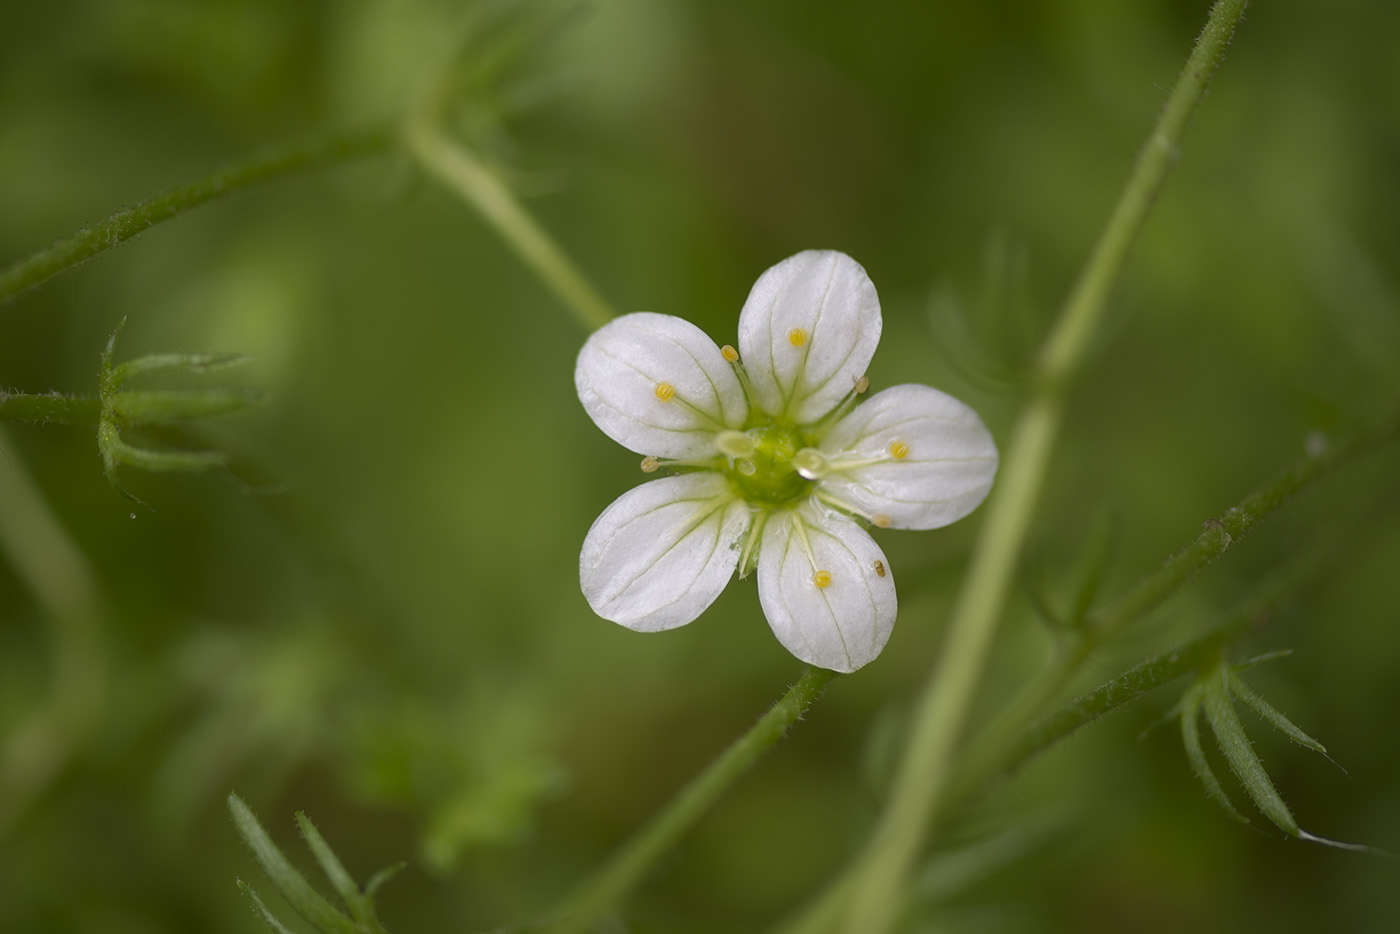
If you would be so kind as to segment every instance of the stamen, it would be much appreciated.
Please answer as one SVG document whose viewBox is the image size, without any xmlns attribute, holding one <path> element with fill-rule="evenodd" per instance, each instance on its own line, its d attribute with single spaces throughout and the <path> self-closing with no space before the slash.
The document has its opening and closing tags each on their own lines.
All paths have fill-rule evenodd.
<svg viewBox="0 0 1400 934">
<path fill-rule="evenodd" d="M 821 502 L 837 510 L 862 519 L 875 526 L 883 528 L 888 527 L 891 521 L 889 516 L 881 513 L 872 514 L 851 503 L 841 499 L 819 488 L 815 493 L 816 498 Z"/>
<path fill-rule="evenodd" d="M 649 455 L 643 458 L 640 465 L 641 469 L 644 473 L 652 473 L 659 469 L 660 463 L 657 457 Z"/>
<path fill-rule="evenodd" d="M 675 387 L 668 382 L 662 381 L 656 384 L 654 388 L 654 392 L 657 399 L 663 402 L 667 402 L 671 400 L 675 394 Z"/>
<path fill-rule="evenodd" d="M 908 444 L 900 440 L 895 440 L 890 442 L 887 448 L 889 454 L 896 460 L 903 460 L 909 453 L 909 448 Z"/>
<path fill-rule="evenodd" d="M 717 444 L 721 452 L 731 457 L 746 457 L 754 454 L 755 448 L 753 440 L 745 433 L 734 430 L 727 430 L 719 433 L 717 437 Z"/>
<path fill-rule="evenodd" d="M 824 476 L 829 470 L 829 465 L 824 455 L 814 448 L 807 447 L 800 450 L 793 456 L 792 461 L 793 468 L 804 478 L 810 480 L 817 480 Z"/>
<path fill-rule="evenodd" d="M 802 347 L 807 343 L 808 337 L 806 330 L 799 328 L 791 328 L 787 335 L 790 344 L 795 347 Z"/>
<path fill-rule="evenodd" d="M 759 511 L 754 517 L 745 539 L 738 561 L 738 572 L 741 579 L 745 578 L 756 568 L 759 548 L 761 544 L 762 533 L 767 521 L 768 512 Z"/>
<path fill-rule="evenodd" d="M 877 576 L 882 578 L 886 576 L 886 569 L 882 561 L 876 559 L 873 563 L 873 568 Z"/>
<path fill-rule="evenodd" d="M 754 394 L 745 368 L 736 349 L 731 345 L 726 344 L 721 349 L 721 356 L 731 364 L 745 394 L 746 399 L 752 401 Z"/>
<path fill-rule="evenodd" d="M 853 378 L 853 387 L 830 412 L 823 416 L 814 429 L 816 437 L 820 439 L 825 434 L 827 427 L 842 418 L 856 403 L 859 396 L 867 391 L 869 387 L 869 379 L 864 375 Z"/>
<path fill-rule="evenodd" d="M 817 570 L 813 576 L 813 583 L 819 588 L 825 588 L 831 584 L 832 580 L 832 576 L 829 571 L 823 570 Z"/>
</svg>

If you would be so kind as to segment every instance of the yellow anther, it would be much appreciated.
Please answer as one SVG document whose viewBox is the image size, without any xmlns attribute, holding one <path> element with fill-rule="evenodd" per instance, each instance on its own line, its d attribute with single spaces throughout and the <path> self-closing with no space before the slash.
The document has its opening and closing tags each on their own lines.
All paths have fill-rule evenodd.
<svg viewBox="0 0 1400 934">
<path fill-rule="evenodd" d="M 898 440 L 894 440 L 889 444 L 887 449 L 889 454 L 896 460 L 902 460 L 909 454 L 909 446 L 905 442 Z"/>
<path fill-rule="evenodd" d="M 672 399 L 675 393 L 675 387 L 667 382 L 663 381 L 656 384 L 654 390 L 655 395 L 661 402 L 666 402 Z"/>
<path fill-rule="evenodd" d="M 808 337 L 807 332 L 801 328 L 793 328 L 789 330 L 787 337 L 791 345 L 795 347 L 801 347 L 806 344 Z"/>
<path fill-rule="evenodd" d="M 645 473 L 651 473 L 656 471 L 660 465 L 659 460 L 653 456 L 645 456 L 640 464 L 641 470 Z"/>
<path fill-rule="evenodd" d="M 831 584 L 832 580 L 832 576 L 830 572 L 825 570 L 817 570 L 813 576 L 813 583 L 819 588 L 825 588 Z"/>
<path fill-rule="evenodd" d="M 720 351 L 722 356 L 727 362 L 734 363 L 739 360 L 739 355 L 736 349 L 731 345 L 725 344 Z"/>
<path fill-rule="evenodd" d="M 889 515 L 881 513 L 877 513 L 872 515 L 870 520 L 873 525 L 880 528 L 888 528 L 892 521 Z"/>
<path fill-rule="evenodd" d="M 876 559 L 873 563 L 873 568 L 877 576 L 882 578 L 886 576 L 886 568 L 882 561 Z"/>
<path fill-rule="evenodd" d="M 862 375 L 854 380 L 854 391 L 857 395 L 865 393 L 869 387 L 869 381 L 866 375 Z"/>
</svg>

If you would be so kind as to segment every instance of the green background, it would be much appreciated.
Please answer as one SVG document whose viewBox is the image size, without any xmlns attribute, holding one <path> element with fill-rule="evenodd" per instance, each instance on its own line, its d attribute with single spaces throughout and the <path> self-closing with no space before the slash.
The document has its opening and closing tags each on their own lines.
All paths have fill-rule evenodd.
<svg viewBox="0 0 1400 934">
<path fill-rule="evenodd" d="M 234 469 L 200 476 L 123 473 L 140 509 L 106 486 L 90 429 L 7 425 L 0 448 L 0 931 L 258 931 L 234 877 L 268 888 L 229 825 L 223 798 L 237 789 L 305 866 L 290 814 L 305 808 L 359 878 L 398 858 L 410 863 L 380 899 L 393 931 L 468 931 L 534 918 L 758 715 L 801 670 L 768 633 L 749 580 L 736 583 L 691 627 L 644 637 L 593 617 L 577 588 L 577 551 L 592 518 L 640 478 L 635 458 L 595 430 L 574 397 L 571 368 L 585 333 L 467 206 L 395 154 L 270 182 L 188 214 L 0 308 L 0 386 L 94 393 L 99 350 L 124 315 L 118 360 L 158 351 L 239 351 L 255 363 L 204 381 L 259 387 L 272 397 L 258 412 L 209 426 Z M 680 314 L 729 343 L 747 290 L 762 270 L 802 248 L 840 248 L 864 264 L 882 295 L 885 340 L 870 371 L 873 388 L 925 381 L 973 404 L 1003 446 L 1026 390 L 1019 377 L 1088 251 L 1207 12 L 1204 2 L 851 3 L 600 0 L 588 7 L 503 3 L 91 1 L 0 5 L 0 262 L 8 263 L 89 222 L 273 142 L 403 116 L 447 69 L 453 132 L 487 156 L 617 308 Z M 1066 607 L 1099 529 L 1110 535 L 1105 593 L 1118 594 L 1278 468 L 1385 407 L 1400 380 L 1400 190 L 1400 6 L 1376 1 L 1253 4 L 1130 263 L 1069 413 L 973 725 L 974 731 L 1042 665 L 1055 642 L 1028 593 Z M 924 880 L 918 914 L 954 931 L 1386 931 L 1397 910 L 1394 863 L 1285 840 L 1256 814 L 1256 833 L 1229 821 L 1195 783 L 1172 725 L 1140 735 L 1175 702 L 1171 687 L 1065 743 L 976 807 L 952 814 Z M 1272 567 L 1329 530 L 1360 524 L 1324 579 L 1304 589 L 1239 651 L 1296 650 L 1248 679 L 1328 749 L 1348 775 L 1243 713 L 1262 757 L 1305 830 L 1400 851 L 1396 457 L 1366 457 L 1292 504 L 1092 667 L 1081 689 L 1200 629 Z M 900 585 L 901 619 L 882 658 L 836 683 L 794 732 L 661 867 L 627 913 L 632 932 L 756 930 L 813 894 L 858 843 L 878 810 L 902 713 L 929 668 L 983 512 L 939 533 L 878 533 Z"/>
</svg>

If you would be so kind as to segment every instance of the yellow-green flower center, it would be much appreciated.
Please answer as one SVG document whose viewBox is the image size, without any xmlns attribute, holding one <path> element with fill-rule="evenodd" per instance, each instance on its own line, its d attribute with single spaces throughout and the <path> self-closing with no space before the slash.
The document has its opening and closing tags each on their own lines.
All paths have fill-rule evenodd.
<svg viewBox="0 0 1400 934">
<path fill-rule="evenodd" d="M 735 437 L 733 446 L 735 455 L 725 472 L 737 494 L 753 504 L 771 507 L 791 505 L 808 495 L 814 482 L 803 477 L 794 466 L 794 457 L 810 443 L 795 427 L 774 424 L 749 430 L 743 436 L 747 443 Z"/>
</svg>

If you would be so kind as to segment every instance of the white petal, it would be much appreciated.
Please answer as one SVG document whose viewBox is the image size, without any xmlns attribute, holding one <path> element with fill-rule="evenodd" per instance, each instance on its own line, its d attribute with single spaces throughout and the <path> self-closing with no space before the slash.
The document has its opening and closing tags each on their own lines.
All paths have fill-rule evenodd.
<svg viewBox="0 0 1400 934">
<path fill-rule="evenodd" d="M 832 459 L 840 451 L 881 459 L 875 463 L 831 474 L 822 481 L 820 491 L 852 505 L 869 514 L 883 513 L 891 518 L 891 528 L 928 529 L 944 526 L 968 514 L 984 500 L 991 488 L 998 464 L 998 452 L 990 433 L 974 410 L 955 398 L 925 385 L 907 384 L 885 389 L 863 402 L 831 428 L 820 447 Z M 900 460 L 888 456 L 890 443 L 898 441 L 908 445 L 908 454 Z"/>
<path fill-rule="evenodd" d="M 834 407 L 853 387 L 872 359 L 883 326 L 876 289 L 862 267 L 847 255 L 833 251 L 805 251 L 783 261 L 761 274 L 745 303 L 739 319 L 739 350 L 753 386 L 756 403 L 770 415 L 791 417 L 798 425 L 814 422 Z"/>
<path fill-rule="evenodd" d="M 812 665 L 842 672 L 854 671 L 876 658 L 888 639 L 896 616 L 897 604 L 893 577 L 883 553 L 870 536 L 854 522 L 841 516 L 824 515 L 805 505 L 798 509 L 771 515 L 764 527 L 758 566 L 758 590 L 762 608 L 777 638 L 793 655 Z M 821 570 L 831 575 L 826 587 L 818 586 L 813 575 Z"/>
<path fill-rule="evenodd" d="M 607 435 L 637 453 L 674 458 L 708 457 L 717 454 L 714 435 L 718 430 L 742 427 L 748 411 L 746 396 L 730 364 L 724 360 L 714 342 L 696 326 L 680 318 L 652 313 L 633 313 L 614 320 L 590 335 L 579 355 L 575 375 L 577 391 L 588 414 Z M 674 395 L 664 400 L 658 396 L 657 387 L 664 383 L 673 387 Z"/>
<path fill-rule="evenodd" d="M 639 631 L 661 631 L 691 622 L 717 598 L 736 569 L 739 545 L 752 519 L 747 506 L 735 497 L 721 474 L 693 473 L 650 481 L 620 496 L 598 517 L 586 536 L 580 559 L 580 585 L 587 600 L 597 615 Z"/>
</svg>

